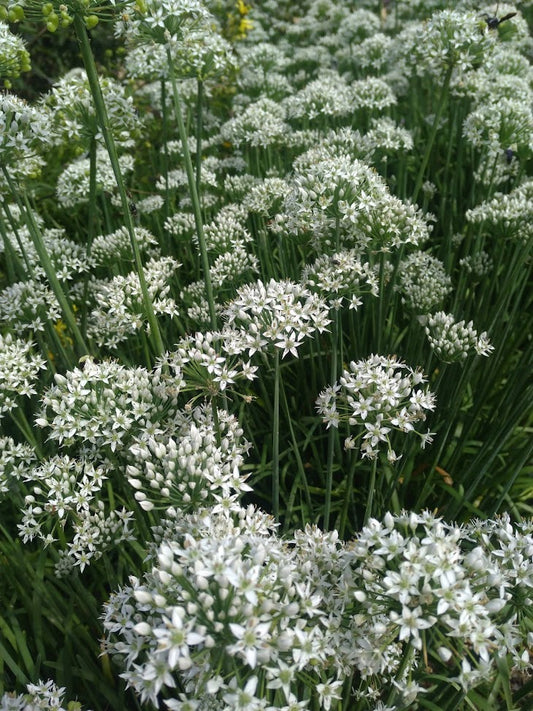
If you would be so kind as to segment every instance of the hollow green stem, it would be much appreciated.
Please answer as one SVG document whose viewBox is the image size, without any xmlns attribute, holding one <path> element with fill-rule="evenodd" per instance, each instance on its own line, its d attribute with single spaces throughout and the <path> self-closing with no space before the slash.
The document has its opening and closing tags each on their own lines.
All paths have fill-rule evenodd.
<svg viewBox="0 0 533 711">
<path fill-rule="evenodd" d="M 12 215 L 8 202 L 4 201 L 3 207 L 6 215 L 10 224 L 17 241 L 21 254 L 23 258 L 26 269 L 28 275 L 33 277 L 34 273 L 31 265 L 28 258 L 24 245 L 22 241 L 15 221 Z M 18 199 L 16 199 L 16 200 L 18 204 Z"/>
<path fill-rule="evenodd" d="M 159 327 L 147 286 L 139 248 L 135 234 L 133 219 L 129 207 L 129 202 L 120 167 L 116 147 L 112 133 L 108 116 L 86 27 L 81 16 L 77 14 L 74 17 L 74 26 L 95 107 L 95 111 L 109 156 L 120 197 L 124 220 L 130 238 L 137 276 L 139 280 L 143 303 L 150 329 L 150 337 L 156 356 L 162 356 L 165 349 L 163 344 Z"/>
<path fill-rule="evenodd" d="M 217 320 L 210 274 L 209 262 L 205 237 L 203 229 L 203 222 L 197 184 L 189 148 L 186 128 L 184 123 L 176 78 L 170 50 L 167 46 L 167 56 L 169 68 L 169 76 L 172 88 L 174 109 L 184 156 L 185 166 L 195 222 L 196 230 L 200 251 L 206 295 L 208 303 L 211 328 L 217 330 Z"/>
<path fill-rule="evenodd" d="M 166 220 L 169 216 L 170 198 L 169 173 L 169 162 L 168 139 L 169 134 L 167 108 L 167 91 L 164 77 L 161 81 L 161 95 L 162 117 L 162 140 L 163 144 L 162 163 L 162 174 L 164 175 L 165 189 L 164 216 Z"/>
<path fill-rule="evenodd" d="M 197 110 L 196 133 L 196 186 L 198 195 L 200 195 L 201 189 L 201 174 L 202 152 L 203 101 L 204 93 L 204 85 L 202 79 L 197 79 Z"/>
<path fill-rule="evenodd" d="M 352 494 L 354 475 L 358 460 L 356 451 L 351 451 L 352 460 L 346 481 L 345 498 L 338 528 L 340 538 L 343 539 L 345 533 L 348 520 L 348 515 L 350 504 L 352 500 Z"/>
<path fill-rule="evenodd" d="M 25 192 L 18 192 L 12 182 L 6 167 L 2 166 L 2 171 L 10 189 L 17 202 L 25 219 L 31 239 L 38 255 L 40 263 L 45 272 L 48 281 L 61 308 L 64 319 L 75 341 L 79 356 L 90 353 L 77 324 L 69 302 L 58 279 L 44 242 L 41 231 L 35 219 L 32 208 Z"/>
<path fill-rule="evenodd" d="M 372 508 L 375 488 L 376 484 L 376 480 L 377 464 L 378 460 L 377 456 L 372 460 L 372 465 L 367 496 L 367 500 L 364 519 L 364 525 L 366 526 L 371 516 L 372 512 Z"/>
<path fill-rule="evenodd" d="M 280 492 L 279 446 L 280 410 L 280 373 L 279 350 L 276 348 L 275 357 L 275 370 L 273 415 L 272 438 L 272 512 L 276 521 L 279 521 Z"/>
<path fill-rule="evenodd" d="M 335 446 L 338 434 L 337 429 L 330 426 L 328 433 L 328 445 L 327 458 L 326 481 L 324 507 L 324 519 L 323 524 L 324 530 L 328 530 L 331 508 L 331 501 L 333 482 L 333 469 Z M 331 333 L 331 352 L 330 375 L 330 385 L 333 386 L 337 378 L 337 365 L 338 351 L 339 329 L 339 311 L 335 310 Z"/>
<path fill-rule="evenodd" d="M 396 674 L 396 680 L 400 679 L 402 678 L 407 667 L 413 656 L 414 652 L 413 646 L 410 643 L 405 650 L 401 661 Z M 391 684 L 391 689 L 389 695 L 387 699 L 387 705 L 391 705 L 395 699 L 398 693 L 397 689 Z"/>
<path fill-rule="evenodd" d="M 42 459 L 42 450 L 33 432 L 32 428 L 25 415 L 23 410 L 20 408 L 16 408 L 10 412 L 11 418 L 25 438 L 29 445 L 33 448 L 39 459 Z"/>
<path fill-rule="evenodd" d="M 87 233 L 86 254 L 88 262 L 91 256 L 92 246 L 95 234 L 95 222 L 97 214 L 97 193 L 96 170 L 96 141 L 93 135 L 90 140 L 89 151 L 89 196 L 88 219 Z M 86 335 L 87 321 L 88 294 L 89 290 L 89 273 L 84 277 L 83 292 L 83 298 L 81 316 L 81 329 L 84 336 Z"/>
<path fill-rule="evenodd" d="M 419 192 L 420 192 L 429 160 L 444 108 L 448 94 L 451 78 L 453 71 L 453 64 L 449 64 L 442 85 L 442 89 L 439 101 L 431 129 L 426 146 L 424 154 L 419 170 L 412 197 L 412 203 L 416 204 Z"/>
<path fill-rule="evenodd" d="M 297 466 L 299 479 L 304 492 L 305 499 L 310 515 L 312 511 L 312 502 L 304 466 L 295 433 L 283 380 L 280 380 L 280 387 L 282 404 L 287 420 L 293 446 L 293 452 Z M 292 508 L 294 499 L 294 495 L 290 497 L 286 510 L 285 523 L 285 529 L 288 527 L 292 516 Z"/>
<path fill-rule="evenodd" d="M 26 270 L 12 244 L 3 218 L 0 211 L 0 236 L 1 236 L 5 246 L 7 272 L 10 282 L 22 279 L 26 276 Z"/>
</svg>

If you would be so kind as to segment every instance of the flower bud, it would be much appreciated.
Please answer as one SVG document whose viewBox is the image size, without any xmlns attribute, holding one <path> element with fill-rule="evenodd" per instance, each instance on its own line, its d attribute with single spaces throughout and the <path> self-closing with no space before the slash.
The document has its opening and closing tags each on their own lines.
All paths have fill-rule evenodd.
<svg viewBox="0 0 533 711">
<path fill-rule="evenodd" d="M 85 24 L 88 30 L 92 29 L 98 24 L 99 20 L 98 16 L 93 14 L 88 16 L 85 19 Z"/>
<path fill-rule="evenodd" d="M 24 10 L 20 5 L 16 5 L 9 9 L 8 16 L 8 20 L 14 23 L 23 21 L 25 18 Z"/>
</svg>

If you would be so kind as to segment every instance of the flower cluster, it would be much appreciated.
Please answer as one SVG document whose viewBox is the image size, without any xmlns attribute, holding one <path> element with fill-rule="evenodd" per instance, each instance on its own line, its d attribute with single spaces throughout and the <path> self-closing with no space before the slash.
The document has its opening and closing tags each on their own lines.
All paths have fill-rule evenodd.
<svg viewBox="0 0 533 711">
<path fill-rule="evenodd" d="M 279 281 L 271 280 L 267 285 L 260 281 L 255 284 L 248 284 L 239 289 L 236 297 L 226 305 L 223 315 L 229 325 L 235 328 L 240 333 L 242 348 L 247 350 L 250 356 L 257 352 L 264 352 L 273 346 L 282 351 L 282 358 L 290 353 L 297 358 L 299 348 L 307 337 L 311 337 L 316 331 L 320 333 L 326 330 L 329 323 L 329 308 L 325 301 L 306 288 L 289 280 Z"/>
<path fill-rule="evenodd" d="M 317 293 L 327 300 L 336 309 L 341 309 L 345 304 L 350 309 L 357 309 L 362 303 L 360 296 L 367 293 L 377 297 L 379 293 L 378 279 L 375 272 L 368 263 L 362 263 L 355 250 L 347 250 L 331 255 L 323 255 L 317 258 L 314 263 L 305 267 L 302 274 L 302 283 L 312 291 Z"/>
<path fill-rule="evenodd" d="M 129 369 L 114 361 L 95 362 L 88 357 L 81 368 L 75 368 L 64 375 L 56 374 L 55 383 L 42 397 L 42 410 L 36 422 L 39 427 L 47 428 L 49 438 L 66 447 L 76 442 L 115 452 L 128 447 L 133 436 L 157 436 L 164 433 L 166 425 L 161 422 L 170 408 L 175 406 L 181 383 L 181 377 L 166 376 L 162 373 L 151 373 L 143 368 Z"/>
<path fill-rule="evenodd" d="M 56 275 L 62 281 L 73 281 L 82 274 L 90 270 L 95 264 L 87 255 L 87 251 L 85 247 L 66 237 L 64 230 L 59 228 L 44 228 L 42 232 L 42 239 Z M 46 273 L 40 262 L 39 256 L 29 232 L 25 226 L 17 229 L 17 239 L 13 246 L 15 250 L 28 269 L 32 276 L 45 282 Z"/>
<path fill-rule="evenodd" d="M 533 573 L 533 531 L 531 522 L 512 527 L 508 515 L 494 521 L 476 521 L 461 528 L 447 524 L 430 513 L 386 514 L 382 522 L 374 519 L 351 541 L 343 545 L 335 532 L 324 533 L 311 526 L 295 533 L 291 542 L 275 535 L 270 518 L 250 507 L 229 514 L 204 510 L 160 527 L 158 547 L 151 552 L 152 568 L 140 579 L 132 577 L 130 585 L 116 592 L 106 605 L 104 623 L 108 636 L 107 650 L 124 663 L 127 682 L 143 700 L 181 711 L 191 708 L 285 709 L 331 708 L 332 701 L 345 698 L 349 684 L 354 701 L 373 699 L 376 708 L 403 708 L 416 702 L 436 672 L 467 691 L 496 677 L 501 659 L 508 655 L 513 670 L 532 669 L 528 650 Z M 435 649 L 429 668 L 426 650 Z"/>
<path fill-rule="evenodd" d="M 321 687 L 318 694 L 327 695 L 326 685 L 340 686 L 330 665 L 336 666 L 325 614 L 320 608 L 322 600 L 308 580 L 306 560 L 274 534 L 272 520 L 259 510 L 241 509 L 231 516 L 206 510 L 168 525 L 154 557 L 153 569 L 142 580 L 134 579 L 131 586 L 117 592 L 107 603 L 104 624 L 110 637 L 108 650 L 126 665 L 125 678 L 143 700 L 157 704 L 160 692 L 164 691 L 165 705 L 171 709 L 185 709 L 190 700 L 232 708 L 265 709 L 267 698 L 277 695 L 283 709 L 293 702 L 302 672 L 311 675 Z M 225 678 L 224 669 L 240 669 L 239 682 Z M 325 702 L 320 708 L 330 708 Z M 264 682 L 258 686 L 259 676 Z"/>
<path fill-rule="evenodd" d="M 240 71 L 238 77 L 238 87 L 249 96 L 259 93 L 273 100 L 279 100 L 292 93 L 292 87 L 286 75 L 282 73 L 289 61 L 282 51 L 272 43 L 260 42 L 256 44 L 244 44 L 238 48 L 238 53 L 240 65 Z"/>
<path fill-rule="evenodd" d="M 65 73 L 41 102 L 41 106 L 49 110 L 52 120 L 49 128 L 56 145 L 71 145 L 79 144 L 83 147 L 87 146 L 90 138 L 98 138 L 101 145 L 103 141 L 96 117 L 93 99 L 85 71 L 79 67 Z M 131 147 L 134 143 L 134 137 L 139 135 L 142 127 L 142 120 L 135 110 L 132 97 L 126 96 L 125 86 L 108 77 L 99 80 L 114 140 L 121 147 Z"/>
<path fill-rule="evenodd" d="M 458 264 L 475 280 L 479 280 L 484 276 L 490 274 L 493 268 L 493 261 L 487 252 L 482 250 L 476 253 L 460 259 Z"/>
<path fill-rule="evenodd" d="M 94 240 L 91 249 L 91 255 L 96 266 L 116 266 L 119 264 L 131 264 L 134 258 L 133 257 L 130 237 L 126 227 L 122 226 L 113 232 L 105 235 L 98 235 Z M 158 243 L 155 237 L 148 229 L 141 227 L 135 227 L 134 231 L 137 244 L 141 253 L 150 253 L 150 248 L 152 248 Z"/>
<path fill-rule="evenodd" d="M 482 152 L 482 159 L 475 177 L 487 186 L 495 180 L 500 183 L 509 176 L 509 170 L 516 166 L 517 161 L 508 160 L 506 151 L 511 150 L 512 154 L 527 160 L 533 152 L 533 111 L 531 107 L 531 96 L 525 101 L 512 97 L 494 97 L 474 108 L 465 119 L 463 126 L 463 134 L 467 141 Z"/>
<path fill-rule="evenodd" d="M 393 683 L 403 704 L 411 704 L 425 688 L 409 680 L 425 642 L 431 636 L 437 648 L 431 664 L 439 664 L 452 684 L 458 683 L 466 691 L 494 677 L 500 659 L 509 653 L 514 669 L 531 668 L 531 660 L 523 645 L 529 637 L 527 630 L 529 613 L 524 617 L 523 602 L 532 598 L 531 522 L 513 528 L 507 516 L 491 521 L 475 521 L 461 528 L 447 524 L 430 514 L 403 513 L 397 516 L 387 514 L 382 522 L 372 520 L 348 547 L 352 570 L 358 570 L 363 587 L 354 595 L 363 609 L 357 610 L 358 640 L 354 645 L 358 668 L 366 666 L 366 674 L 392 674 L 409 646 L 415 653 Z M 395 642 L 406 646 L 395 649 Z"/>
<path fill-rule="evenodd" d="M 22 39 L 10 32 L 8 25 L 0 19 L 0 79 L 5 78 L 5 82 L 9 83 L 9 78 L 14 78 L 19 77 L 20 73 L 30 71 L 30 56 Z"/>
<path fill-rule="evenodd" d="M 181 338 L 171 352 L 167 353 L 159 362 L 158 369 L 167 369 L 177 377 L 183 377 L 181 390 L 195 393 L 202 392 L 205 397 L 210 398 L 225 391 L 234 391 L 238 381 L 252 381 L 256 376 L 257 367 L 251 365 L 250 360 L 244 360 L 241 355 L 247 347 L 239 331 L 227 327 L 223 331 L 215 332 L 210 331 L 202 332 Z"/>
<path fill-rule="evenodd" d="M 0 320 L 9 324 L 11 328 L 19 333 L 38 331 L 44 331 L 46 324 L 57 322 L 61 314 L 58 303 L 49 287 L 37 279 L 29 279 L 25 281 L 16 282 L 4 288 L 0 293 Z"/>
<path fill-rule="evenodd" d="M 277 228 L 288 236 L 295 232 L 310 236 L 313 244 L 318 251 L 330 251 L 333 246 L 354 247 L 359 251 L 380 250 L 387 251 L 405 244 L 420 245 L 429 238 L 430 226 L 415 206 L 401 201 L 390 193 L 384 181 L 368 164 L 352 158 L 346 153 L 332 153 L 327 142 L 309 150 L 294 161 L 295 173 L 292 180 L 292 189 L 287 195 L 283 210 L 276 216 Z"/>
<path fill-rule="evenodd" d="M 283 144 L 291 130 L 285 119 L 285 110 L 281 105 L 267 98 L 261 98 L 243 110 L 237 115 L 227 121 L 221 128 L 221 138 L 237 146 L 244 145 L 252 147 L 267 147 L 273 145 Z"/>
<path fill-rule="evenodd" d="M 245 483 L 246 477 L 240 474 L 239 470 L 243 462 L 243 453 L 247 448 L 247 442 L 241 442 L 243 433 L 236 419 L 224 411 L 218 410 L 216 423 L 211 410 L 197 407 L 192 412 L 184 414 L 181 422 L 176 424 L 173 436 L 143 439 L 130 447 L 132 463 L 127 466 L 126 472 L 129 484 L 135 489 L 135 498 L 144 510 L 161 509 L 170 517 L 196 511 L 200 506 L 213 506 L 213 512 L 238 508 L 238 500 L 241 494 L 252 489 Z"/>
<path fill-rule="evenodd" d="M 33 447 L 27 444 L 18 443 L 10 437 L 0 437 L 0 500 L 14 488 L 16 488 L 17 482 L 21 480 L 24 474 L 36 460 L 37 456 Z"/>
<path fill-rule="evenodd" d="M 383 73 L 388 66 L 390 59 L 390 49 L 393 42 L 392 38 L 381 32 L 377 31 L 369 37 L 366 37 L 356 44 L 340 45 L 336 52 L 336 56 L 343 66 L 348 66 L 354 69 L 359 73 L 371 75 Z"/>
<path fill-rule="evenodd" d="M 34 154 L 41 146 L 50 143 L 49 118 L 48 113 L 30 105 L 13 94 L 3 92 L 0 96 L 0 157 L 4 168 L 11 163 L 23 162 L 24 157 Z"/>
<path fill-rule="evenodd" d="M 533 219 L 533 180 L 526 180 L 507 194 L 497 193 L 490 199 L 467 211 L 466 220 L 475 225 L 480 225 L 485 233 L 526 242 L 530 235 L 529 228 Z"/>
<path fill-rule="evenodd" d="M 113 349 L 130 336 L 146 326 L 146 320 L 139 278 L 134 270 L 126 276 L 117 276 L 108 281 L 101 281 L 92 283 L 92 291 L 96 304 L 91 314 L 88 332 L 98 344 Z M 180 264 L 170 257 L 149 260 L 145 268 L 145 276 L 149 293 L 155 313 L 166 314 L 173 317 L 178 315 L 177 303 L 169 295 L 170 289 L 169 282 Z"/>
<path fill-rule="evenodd" d="M 311 120 L 319 118 L 345 116 L 354 111 L 355 107 L 355 94 L 338 73 L 330 71 L 310 82 L 298 92 L 284 100 L 283 104 L 290 119 L 302 119 Z"/>
<path fill-rule="evenodd" d="M 20 466 L 9 465 L 10 471 L 24 482 L 26 492 L 19 532 L 26 542 L 38 537 L 46 545 L 57 544 L 60 549 L 60 559 L 56 566 L 57 575 L 65 575 L 76 567 L 82 570 L 113 546 L 132 539 L 133 511 L 113 504 L 115 498 L 106 496 L 113 480 L 117 483 L 115 471 L 131 462 L 130 446 L 142 448 L 145 442 L 168 441 L 184 422 L 178 415 L 177 402 L 181 379 L 166 373 L 149 372 L 141 368 L 129 369 L 113 361 L 98 363 L 87 358 L 82 369 L 69 370 L 66 375 L 55 375 L 56 383 L 43 396 L 43 409 L 36 421 L 37 425 L 48 430 L 49 439 L 56 441 L 63 452 L 30 464 L 19 477 Z M 12 452 L 12 459 L 20 453 Z M 28 458 L 22 451 L 19 456 Z"/>
<path fill-rule="evenodd" d="M 36 684 L 27 684 L 27 693 L 17 695 L 6 692 L 0 698 L 0 711 L 81 711 L 82 707 L 78 702 L 70 702 L 65 709 L 63 705 L 64 701 L 65 688 L 58 688 L 52 679 L 45 682 L 40 681 Z"/>
<path fill-rule="evenodd" d="M 406 152 L 412 150 L 414 145 L 411 132 L 405 128 L 396 124 L 393 120 L 387 117 L 372 119 L 369 130 L 360 138 L 359 147 L 368 150 L 369 154 L 369 158 L 375 159 L 374 156 L 380 156 L 392 154 L 396 152 Z"/>
<path fill-rule="evenodd" d="M 391 434 L 393 430 L 405 433 L 414 432 L 420 437 L 422 446 L 432 441 L 431 432 L 421 433 L 415 430 L 414 423 L 426 420 L 426 411 L 435 409 L 435 397 L 427 388 L 419 387 L 426 381 L 421 370 L 415 370 L 394 358 L 374 355 L 367 359 L 350 363 L 349 370 L 344 370 L 338 382 L 324 390 L 317 399 L 317 408 L 328 428 L 332 426 L 338 428 L 343 421 L 351 427 L 359 426 L 362 430 L 355 438 L 351 436 L 346 440 L 345 447 L 351 449 L 355 447 L 357 439 L 362 439 L 360 449 L 362 456 L 373 459 L 377 457 L 381 443 L 386 444 L 389 462 L 396 461 L 399 457 L 391 446 Z"/>
<path fill-rule="evenodd" d="M 86 158 L 79 158 L 66 166 L 58 177 L 56 191 L 59 204 L 66 208 L 71 208 L 88 202 L 90 193 L 90 160 Z M 96 168 L 97 189 L 100 193 L 104 191 L 113 194 L 116 190 L 116 180 L 108 154 L 105 149 L 99 147 L 97 151 Z M 126 175 L 133 171 L 134 163 L 133 155 L 121 154 L 118 159 L 122 174 Z"/>
<path fill-rule="evenodd" d="M 478 68 L 494 46 L 495 40 L 482 17 L 477 12 L 446 9 L 433 14 L 428 21 L 419 27 L 417 32 L 411 32 L 412 25 L 407 25 L 407 37 L 400 33 L 396 39 L 397 46 L 415 71 L 420 75 L 427 73 L 441 79 L 445 71 L 453 69 L 462 74 L 472 69 Z"/>
<path fill-rule="evenodd" d="M 401 295 L 402 303 L 415 313 L 428 314 L 440 306 L 451 290 L 451 278 L 446 272 L 442 263 L 436 258 L 424 252 L 414 252 L 401 262 L 398 272 L 398 283 L 397 288 Z"/>
<path fill-rule="evenodd" d="M 0 335 L 0 421 L 6 412 L 13 410 L 17 405 L 17 397 L 22 396 L 30 396 L 36 393 L 35 385 L 41 369 L 46 368 L 46 361 L 32 352 L 33 344 L 8 334 L 4 336 Z"/>
<path fill-rule="evenodd" d="M 131 40 L 143 40 L 145 44 L 150 42 L 166 45 L 176 45 L 191 31 L 199 27 L 205 27 L 213 18 L 201 0 L 145 0 L 142 4 L 132 6 L 129 12 L 123 14 L 122 19 L 115 24 L 115 31 L 118 36 L 125 36 Z"/>
<path fill-rule="evenodd" d="M 489 340 L 486 331 L 479 334 L 473 327 L 472 321 L 466 324 L 464 320 L 457 322 L 452 314 L 439 311 L 422 320 L 429 343 L 439 358 L 446 362 L 465 360 L 472 351 L 479 355 L 488 356 L 494 349 Z"/>
</svg>

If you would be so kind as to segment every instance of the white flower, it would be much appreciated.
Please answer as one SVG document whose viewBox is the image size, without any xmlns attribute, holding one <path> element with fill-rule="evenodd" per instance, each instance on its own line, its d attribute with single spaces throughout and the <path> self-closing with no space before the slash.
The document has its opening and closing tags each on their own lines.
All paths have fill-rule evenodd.
<svg viewBox="0 0 533 711">
<path fill-rule="evenodd" d="M 399 626 L 399 640 L 409 640 L 416 649 L 422 649 L 422 641 L 419 634 L 419 630 L 424 630 L 429 628 L 435 624 L 436 619 L 433 615 L 424 620 L 422 608 L 418 606 L 414 610 L 403 604 L 401 615 L 394 611 L 390 612 L 390 619 Z"/>
<path fill-rule="evenodd" d="M 320 703 L 322 707 L 325 711 L 329 711 L 331 707 L 332 702 L 338 700 L 342 699 L 341 691 L 343 684 L 343 680 L 332 681 L 334 680 L 329 680 L 324 683 L 320 683 L 316 685 L 316 690 L 318 694 Z"/>
</svg>

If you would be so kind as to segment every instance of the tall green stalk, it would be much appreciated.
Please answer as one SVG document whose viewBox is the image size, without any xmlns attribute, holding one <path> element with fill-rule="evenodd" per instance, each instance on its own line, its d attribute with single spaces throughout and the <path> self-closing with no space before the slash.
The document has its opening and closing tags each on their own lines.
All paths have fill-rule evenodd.
<svg viewBox="0 0 533 711">
<path fill-rule="evenodd" d="M 79 329 L 68 299 L 57 276 L 45 245 L 41 231 L 36 221 L 28 198 L 25 192 L 19 194 L 12 182 L 6 167 L 2 166 L 1 168 L 9 188 L 24 216 L 29 233 L 39 258 L 40 263 L 45 272 L 48 281 L 61 308 L 64 319 L 75 341 L 79 356 L 90 353 Z"/>
<path fill-rule="evenodd" d="M 6 267 L 9 280 L 11 283 L 24 278 L 26 271 L 21 261 L 12 244 L 4 221 L 0 211 L 0 236 L 2 239 L 5 247 L 6 263 Z"/>
<path fill-rule="evenodd" d="M 200 251 L 204 282 L 208 304 L 211 328 L 217 330 L 217 320 L 210 274 L 209 262 L 205 237 L 203 229 L 203 222 L 197 184 L 188 144 L 188 138 L 181 110 L 181 104 L 170 50 L 167 46 L 167 57 L 169 68 L 169 76 L 173 93 L 174 110 L 183 151 L 185 166 L 195 222 L 196 230 Z"/>
<path fill-rule="evenodd" d="M 449 87 L 454 67 L 451 63 L 447 69 L 443 80 L 441 93 L 430 134 L 426 146 L 423 158 L 419 170 L 412 196 L 412 203 L 416 204 L 419 193 L 421 189 L 427 167 L 440 122 L 448 95 Z"/>
<path fill-rule="evenodd" d="M 331 501 L 333 482 L 333 469 L 335 448 L 335 444 L 339 433 L 335 427 L 330 427 L 328 433 L 327 467 L 326 472 L 326 482 L 324 506 L 324 520 L 323 524 L 324 530 L 328 530 L 331 508 Z M 339 311 L 335 310 L 331 333 L 331 346 L 330 383 L 332 387 L 335 383 L 337 378 L 337 363 L 339 347 Z"/>
<path fill-rule="evenodd" d="M 372 461 L 372 465 L 371 472 L 368 489 L 364 520 L 364 525 L 366 526 L 371 516 L 372 512 L 372 508 L 375 489 L 376 483 L 376 475 L 377 469 L 378 457 L 376 456 Z"/>
<path fill-rule="evenodd" d="M 279 463 L 280 409 L 280 370 L 279 351 L 276 347 L 275 358 L 274 404 L 273 409 L 272 440 L 272 513 L 277 522 L 279 519 L 280 497 L 280 474 Z"/>
<path fill-rule="evenodd" d="M 143 302 L 150 329 L 150 337 L 154 351 L 157 356 L 163 355 L 165 349 L 151 299 L 148 292 L 141 256 L 135 233 L 133 221 L 129 206 L 129 201 L 119 163 L 118 156 L 102 92 L 87 30 L 82 17 L 76 13 L 74 17 L 74 26 L 95 107 L 96 114 L 109 156 L 120 197 L 124 220 L 129 234 L 137 275 L 139 279 Z"/>
<path fill-rule="evenodd" d="M 86 254 L 88 262 L 91 256 L 92 246 L 95 234 L 95 222 L 97 214 L 97 190 L 96 171 L 97 167 L 96 162 L 96 140 L 94 136 L 91 136 L 89 148 L 89 196 L 88 219 L 87 233 Z M 81 325 L 82 333 L 86 336 L 87 320 L 87 315 L 89 284 L 90 276 L 88 272 L 84 279 L 83 290 L 83 297 L 81 317 Z"/>
<path fill-rule="evenodd" d="M 196 186 L 198 195 L 200 195 L 201 189 L 201 174 L 202 152 L 202 141 L 203 119 L 203 108 L 204 86 L 202 79 L 197 79 L 197 109 L 196 132 Z"/>
</svg>

